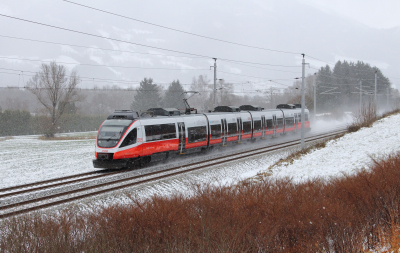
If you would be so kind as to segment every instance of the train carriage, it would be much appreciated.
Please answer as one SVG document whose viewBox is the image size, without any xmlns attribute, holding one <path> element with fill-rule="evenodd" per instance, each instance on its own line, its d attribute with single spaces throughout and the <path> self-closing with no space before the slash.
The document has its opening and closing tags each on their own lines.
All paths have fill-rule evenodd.
<svg viewBox="0 0 400 253">
<path fill-rule="evenodd" d="M 254 141 L 258 139 L 265 139 L 289 132 L 294 132 L 301 127 L 300 117 L 301 109 L 295 108 L 282 108 L 270 110 L 241 111 L 234 107 L 221 107 L 221 110 L 233 110 L 199 114 L 180 115 L 172 114 L 166 114 L 170 116 L 141 117 L 137 112 L 128 110 L 116 111 L 108 117 L 101 125 L 97 136 L 95 152 L 96 159 L 92 160 L 95 168 L 117 168 L 141 166 L 151 161 L 168 158 L 170 154 L 187 154 L 200 150 L 236 144 L 245 141 Z M 308 119 L 308 110 L 305 110 L 305 127 L 310 130 L 310 123 Z"/>
</svg>

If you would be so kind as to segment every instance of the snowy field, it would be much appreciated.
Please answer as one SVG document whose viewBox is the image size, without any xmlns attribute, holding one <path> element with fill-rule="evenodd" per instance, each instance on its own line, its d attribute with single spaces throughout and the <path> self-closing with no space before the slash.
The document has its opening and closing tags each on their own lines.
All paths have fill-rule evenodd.
<svg viewBox="0 0 400 253">
<path fill-rule="evenodd" d="M 95 170 L 92 164 L 92 159 L 94 159 L 95 139 L 71 140 L 58 140 L 46 141 L 37 139 L 40 136 L 15 136 L 10 139 L 5 139 L 0 137 L 0 145 L 1 149 L 0 156 L 0 188 L 18 185 L 55 178 L 76 174 L 87 172 Z M 70 135 L 79 136 L 79 132 L 72 134 L 63 134 L 66 136 Z M 94 131 L 91 135 L 95 135 Z"/>
<path fill-rule="evenodd" d="M 352 174 L 363 168 L 368 169 L 372 163 L 372 159 L 377 159 L 387 157 L 387 155 L 400 151 L 400 118 L 400 114 L 396 114 L 380 120 L 374 123 L 373 127 L 369 128 L 363 128 L 357 132 L 347 134 L 339 139 L 328 142 L 325 148 L 313 152 L 304 156 L 300 159 L 294 161 L 293 164 L 283 164 L 272 169 L 271 174 L 275 177 L 290 177 L 296 182 L 301 182 L 315 178 L 322 178 L 327 179 L 347 174 Z"/>
<path fill-rule="evenodd" d="M 15 136 L 11 138 L 0 137 L 0 146 L 2 151 L 0 154 L 0 188 L 8 187 L 77 174 L 93 171 L 99 171 L 93 167 L 92 162 L 94 155 L 95 139 L 69 140 L 40 140 L 38 136 L 31 136 Z M 217 170 L 207 171 L 207 170 L 200 174 L 194 173 L 182 181 L 192 180 L 205 183 L 212 181 L 227 183 L 236 181 L 242 178 L 255 173 L 254 168 L 258 171 L 272 164 L 276 161 L 286 156 L 290 151 L 280 152 L 269 155 L 234 163 L 214 168 Z M 344 123 L 339 121 L 319 122 L 313 125 L 313 130 L 326 130 L 330 127 L 334 127 Z M 58 136 L 75 137 L 95 136 L 96 132 L 90 132 L 88 133 L 78 133 L 62 134 Z M 152 188 L 151 192 L 157 193 L 160 185 L 155 185 L 156 191 Z M 172 188 L 182 189 L 183 188 L 174 184 Z M 195 158 L 187 157 L 188 162 Z"/>
<path fill-rule="evenodd" d="M 130 203 L 129 194 L 139 198 L 147 198 L 154 195 L 169 196 L 176 194 L 182 194 L 189 196 L 194 193 L 193 188 L 194 183 L 199 184 L 227 185 L 236 183 L 241 180 L 253 177 L 259 173 L 265 173 L 272 178 L 278 178 L 289 177 L 298 182 L 314 178 L 330 178 L 353 173 L 362 168 L 367 168 L 371 163 L 371 157 L 378 158 L 400 150 L 400 128 L 396 127 L 400 124 L 400 115 L 394 115 L 376 122 L 371 128 L 364 128 L 357 132 L 348 134 L 337 140 L 329 142 L 326 147 L 304 156 L 292 164 L 276 166 L 269 170 L 270 166 L 299 148 L 292 148 L 241 160 L 191 173 L 142 185 L 79 201 L 78 205 L 82 210 L 115 203 Z M 18 185 L 75 174 L 100 170 L 93 168 L 92 161 L 94 157 L 95 139 L 43 141 L 36 136 L 18 136 L 10 139 L 0 138 L 0 146 L 3 150 L 0 154 L 0 188 Z M 318 121 L 313 125 L 313 131 L 327 130 L 338 125 L 343 125 L 344 122 L 328 121 L 330 122 Z M 180 161 L 174 161 L 169 165 L 189 162 L 203 158 L 187 157 Z M 158 165 L 144 170 L 154 170 L 167 165 Z M 80 135 L 74 132 L 73 136 Z M 89 133 L 81 133 L 82 136 Z"/>
</svg>

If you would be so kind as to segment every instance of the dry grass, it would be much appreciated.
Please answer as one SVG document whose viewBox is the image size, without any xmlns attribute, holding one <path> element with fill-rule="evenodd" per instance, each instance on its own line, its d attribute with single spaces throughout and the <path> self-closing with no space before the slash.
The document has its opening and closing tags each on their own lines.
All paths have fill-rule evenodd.
<svg viewBox="0 0 400 253">
<path fill-rule="evenodd" d="M 169 198 L 154 197 L 145 201 L 138 201 L 132 198 L 132 205 L 117 205 L 105 207 L 101 211 L 79 216 L 72 210 L 65 209 L 60 216 L 23 216 L 3 222 L 0 243 L 0 252 L 169 252 L 367 252 L 384 247 L 398 249 L 400 242 L 399 236 L 400 220 L 400 152 L 384 160 L 376 161 L 371 171 L 362 171 L 355 175 L 342 177 L 329 182 L 317 180 L 296 185 L 289 180 L 265 180 L 255 183 L 249 183 L 231 187 L 197 187 L 197 195 L 188 199 L 181 196 L 173 196 Z"/>
<path fill-rule="evenodd" d="M 4 137 L 0 137 L 0 141 L 6 141 L 12 139 L 14 139 L 14 137 L 10 136 L 6 136 Z"/>
</svg>

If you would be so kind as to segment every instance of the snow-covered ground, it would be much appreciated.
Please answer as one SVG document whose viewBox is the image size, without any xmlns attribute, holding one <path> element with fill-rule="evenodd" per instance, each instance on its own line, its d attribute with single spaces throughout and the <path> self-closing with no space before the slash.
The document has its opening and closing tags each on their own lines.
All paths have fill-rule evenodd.
<svg viewBox="0 0 400 253">
<path fill-rule="evenodd" d="M 380 120 L 374 123 L 373 127 L 369 128 L 364 128 L 356 132 L 347 134 L 339 139 L 328 142 L 325 148 L 313 152 L 304 156 L 290 164 L 283 164 L 273 167 L 270 174 L 274 177 L 290 177 L 296 182 L 300 182 L 315 178 L 322 178 L 327 179 L 345 174 L 351 174 L 356 172 L 360 169 L 364 168 L 368 169 L 372 163 L 372 159 L 381 158 L 400 150 L 400 117 L 400 113 Z"/>
<path fill-rule="evenodd" d="M 198 184 L 208 183 L 217 184 L 233 184 L 241 180 L 255 176 L 259 173 L 268 172 L 269 177 L 275 178 L 290 177 L 297 182 L 317 177 L 327 178 L 340 176 L 344 173 L 353 173 L 363 167 L 367 168 L 371 162 L 371 157 L 380 157 L 400 150 L 400 130 L 397 126 L 400 122 L 400 115 L 394 115 L 376 122 L 371 128 L 365 128 L 355 133 L 350 133 L 339 139 L 328 143 L 325 148 L 318 150 L 307 155 L 289 165 L 281 165 L 269 169 L 276 161 L 289 155 L 294 149 L 289 149 L 255 157 L 187 174 L 164 180 L 111 193 L 97 198 L 97 204 L 108 204 L 118 202 L 125 202 L 127 199 L 124 193 L 134 194 L 138 197 L 148 197 L 154 195 L 167 196 L 173 194 L 184 193 L 190 196 L 194 181 Z M 38 140 L 36 136 L 21 136 L 6 140 L 0 140 L 0 146 L 3 150 L 0 154 L 0 188 L 28 183 L 80 173 L 97 170 L 93 168 L 92 163 L 94 156 L 95 139 L 81 140 L 49 141 Z M 343 123 L 331 121 L 327 122 L 317 121 L 312 127 L 319 130 Z M 92 205 L 92 200 L 88 199 L 80 202 Z M 188 157 L 188 160 L 201 158 Z"/>
<path fill-rule="evenodd" d="M 18 185 L 76 174 L 87 172 L 95 170 L 92 164 L 94 157 L 95 139 L 71 140 L 58 140 L 46 141 L 37 139 L 40 136 L 15 136 L 9 139 L 0 138 L 0 188 Z M 72 134 L 63 134 L 66 135 L 80 136 L 79 132 Z"/>
<path fill-rule="evenodd" d="M 0 137 L 0 188 L 4 188 L 19 185 L 45 180 L 98 170 L 93 168 L 92 161 L 94 155 L 95 139 L 69 140 L 40 140 L 38 136 L 31 136 L 16 136 L 9 138 Z M 266 156 L 261 156 L 255 159 L 249 159 L 243 162 L 233 163 L 228 166 L 222 166 L 215 170 L 193 175 L 183 181 L 192 180 L 196 182 L 208 182 L 212 181 L 225 182 L 233 182 L 249 173 L 250 176 L 254 174 L 254 168 L 261 169 L 268 165 L 272 165 L 276 161 L 286 156 L 288 151 Z M 343 125 L 343 121 L 317 121 L 313 126 L 313 130 L 325 130 L 339 125 Z M 87 133 L 75 133 L 61 134 L 58 136 L 73 137 L 78 137 L 82 138 L 95 136 L 96 132 L 89 132 Z M 201 158 L 187 157 L 185 161 L 196 159 Z"/>
</svg>

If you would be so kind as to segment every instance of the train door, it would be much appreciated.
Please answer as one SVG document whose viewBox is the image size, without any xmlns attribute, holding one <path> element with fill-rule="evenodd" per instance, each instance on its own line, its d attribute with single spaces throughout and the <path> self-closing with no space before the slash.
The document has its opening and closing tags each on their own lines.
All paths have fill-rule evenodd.
<svg viewBox="0 0 400 253">
<path fill-rule="evenodd" d="M 222 145 L 225 146 L 226 146 L 227 140 L 227 124 L 226 119 L 221 119 L 222 131 Z"/>
<path fill-rule="evenodd" d="M 242 121 L 241 117 L 239 117 L 237 118 L 238 132 L 238 143 L 241 143 L 242 139 L 242 131 L 243 133 L 242 128 Z"/>
<path fill-rule="evenodd" d="M 262 135 L 262 139 L 266 138 L 265 137 L 265 116 L 261 116 L 261 123 Z"/>
<path fill-rule="evenodd" d="M 272 116 L 273 126 L 273 135 L 275 138 L 276 134 L 277 122 L 276 115 L 274 115 Z"/>
<path fill-rule="evenodd" d="M 179 150 L 180 154 L 184 154 L 185 144 L 186 140 L 185 129 L 185 123 L 183 122 L 178 122 L 177 125 L 178 123 L 179 140 Z"/>
<path fill-rule="evenodd" d="M 296 112 L 294 115 L 294 122 L 295 128 L 295 132 L 297 132 L 298 126 L 298 115 Z"/>
</svg>

